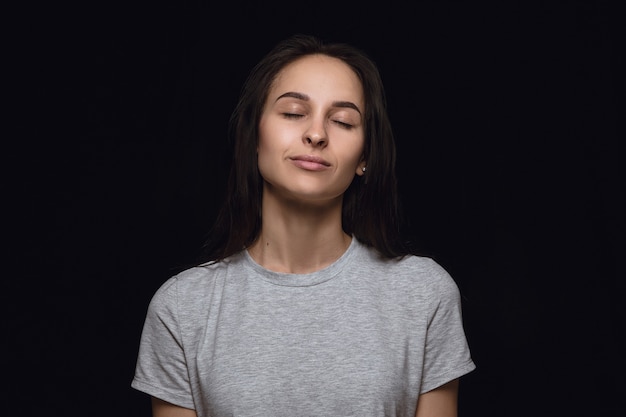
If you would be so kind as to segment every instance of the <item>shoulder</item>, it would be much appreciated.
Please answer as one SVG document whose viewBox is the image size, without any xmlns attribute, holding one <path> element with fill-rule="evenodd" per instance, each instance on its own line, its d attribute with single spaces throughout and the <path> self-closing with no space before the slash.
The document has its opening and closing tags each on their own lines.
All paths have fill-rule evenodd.
<svg viewBox="0 0 626 417">
<path fill-rule="evenodd" d="M 452 277 L 445 268 L 432 258 L 430 257 L 414 255 L 408 255 L 400 259 L 396 260 L 398 269 L 413 276 L 417 279 L 426 282 L 443 290 L 450 289 L 450 287 L 456 288 L 456 284 Z"/>
<path fill-rule="evenodd" d="M 373 248 L 360 245 L 358 264 L 365 268 L 370 268 L 384 271 L 395 276 L 404 277 L 409 277 L 413 280 L 424 281 L 433 284 L 446 286 L 454 282 L 450 274 L 440 264 L 430 257 L 411 254 L 395 258 L 386 258 Z"/>
<path fill-rule="evenodd" d="M 403 267 L 410 271 L 414 271 L 415 279 L 424 285 L 435 299 L 439 301 L 451 301 L 455 303 L 459 301 L 460 297 L 459 289 L 456 282 L 447 270 L 440 264 L 432 258 L 423 256 L 410 255 L 406 257 L 400 262 L 405 264 Z"/>
<path fill-rule="evenodd" d="M 458 298 L 459 290 L 455 281 L 445 268 L 431 257 L 416 255 L 408 255 L 396 258 L 384 258 L 375 249 L 363 246 L 356 266 L 365 274 L 387 283 L 392 287 L 410 293 L 431 299 Z"/>
<path fill-rule="evenodd" d="M 228 271 L 234 266 L 236 269 L 238 262 L 238 256 L 233 257 L 216 263 L 199 265 L 182 271 L 166 280 L 156 291 L 151 301 L 152 308 L 162 308 L 166 306 L 172 307 L 177 306 L 192 305 L 196 303 L 201 303 L 217 289 L 224 285 Z"/>
</svg>

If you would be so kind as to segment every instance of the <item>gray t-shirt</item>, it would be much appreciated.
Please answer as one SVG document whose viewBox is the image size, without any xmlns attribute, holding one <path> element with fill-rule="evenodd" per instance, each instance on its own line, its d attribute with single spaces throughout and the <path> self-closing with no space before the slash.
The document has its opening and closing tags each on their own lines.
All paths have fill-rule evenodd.
<svg viewBox="0 0 626 417">
<path fill-rule="evenodd" d="M 169 279 L 155 294 L 149 306 L 141 340 L 133 388 L 171 403 L 196 410 L 198 416 L 337 417 L 344 416 L 414 416 L 418 396 L 475 369 L 463 329 L 459 290 L 450 275 L 431 258 L 411 256 L 398 260 L 384 259 L 354 238 L 348 250 L 330 266 L 310 274 L 289 274 L 270 271 L 257 264 L 245 250 L 221 263 L 189 269 Z"/>
</svg>

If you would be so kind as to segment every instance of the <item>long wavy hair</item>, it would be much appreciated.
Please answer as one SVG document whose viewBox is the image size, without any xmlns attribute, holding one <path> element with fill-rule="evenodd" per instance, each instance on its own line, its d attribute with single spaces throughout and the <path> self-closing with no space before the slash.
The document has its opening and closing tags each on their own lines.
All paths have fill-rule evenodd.
<svg viewBox="0 0 626 417">
<path fill-rule="evenodd" d="M 346 233 L 354 236 L 361 242 L 378 250 L 384 257 L 391 258 L 405 255 L 410 252 L 401 235 L 401 209 L 397 193 L 397 183 L 395 171 L 396 153 L 393 133 L 387 111 L 386 95 L 379 71 L 373 60 L 362 50 L 344 43 L 326 43 L 314 36 L 298 34 L 280 42 L 254 66 L 243 85 L 238 102 L 231 116 L 229 126 L 229 137 L 232 147 L 232 158 L 224 203 L 203 247 L 199 262 L 204 263 L 218 262 L 250 246 L 259 236 L 261 224 L 261 204 L 263 188 L 263 180 L 258 170 L 257 149 L 259 134 L 259 124 L 266 99 L 276 77 L 285 66 L 305 56 L 316 54 L 321 54 L 340 59 L 354 71 L 362 83 L 365 104 L 364 119 L 364 155 L 368 171 L 362 176 L 356 175 L 343 196 L 342 215 L 342 227 Z"/>
</svg>

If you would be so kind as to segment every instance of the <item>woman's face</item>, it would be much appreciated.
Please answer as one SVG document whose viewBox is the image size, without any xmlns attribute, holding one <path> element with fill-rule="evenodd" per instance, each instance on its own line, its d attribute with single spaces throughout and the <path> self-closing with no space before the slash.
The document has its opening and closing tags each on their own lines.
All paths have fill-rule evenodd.
<svg viewBox="0 0 626 417">
<path fill-rule="evenodd" d="M 340 199 L 355 175 L 362 175 L 365 163 L 362 159 L 364 147 L 364 97 L 361 82 L 352 69 L 340 60 L 323 55 L 312 55 L 301 58 L 285 67 L 278 75 L 270 90 L 264 107 L 259 126 L 258 162 L 260 173 L 264 180 L 264 194 L 304 202 L 326 202 Z"/>
</svg>

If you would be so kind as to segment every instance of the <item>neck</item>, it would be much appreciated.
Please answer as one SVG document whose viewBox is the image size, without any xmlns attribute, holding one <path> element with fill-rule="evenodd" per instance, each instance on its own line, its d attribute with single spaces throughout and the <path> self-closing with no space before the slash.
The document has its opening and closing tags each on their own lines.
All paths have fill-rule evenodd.
<svg viewBox="0 0 626 417">
<path fill-rule="evenodd" d="M 262 206 L 262 222 L 261 231 L 258 238 L 247 250 L 255 261 L 266 268 L 277 272 L 296 273 L 309 273 L 322 269 L 335 261 L 347 250 L 352 238 L 343 232 L 341 220 L 341 200 L 322 205 L 312 205 L 301 203 L 292 203 L 278 202 L 272 199 L 264 198 Z"/>
</svg>

